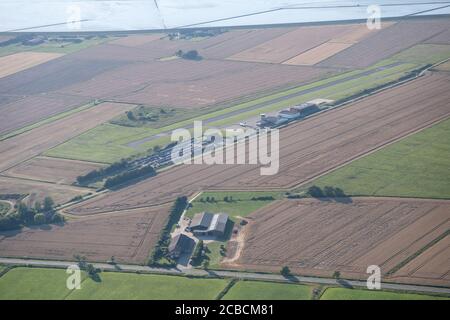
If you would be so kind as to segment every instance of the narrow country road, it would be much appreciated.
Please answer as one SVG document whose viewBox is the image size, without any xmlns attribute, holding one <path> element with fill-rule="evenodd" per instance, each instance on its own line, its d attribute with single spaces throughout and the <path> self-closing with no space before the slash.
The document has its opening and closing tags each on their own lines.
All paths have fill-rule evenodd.
<svg viewBox="0 0 450 320">
<path fill-rule="evenodd" d="M 234 271 L 221 271 L 193 269 L 173 269 L 155 268 L 146 266 L 119 264 L 114 265 L 103 263 L 92 263 L 95 267 L 106 271 L 127 272 L 140 272 L 145 273 L 183 275 L 199 276 L 220 277 L 251 280 L 276 281 L 290 283 L 306 283 L 352 287 L 366 287 L 366 281 L 342 280 L 338 280 L 331 278 L 310 277 L 298 276 L 292 276 L 288 278 L 281 275 Z M 68 266 L 76 264 L 76 262 L 64 261 L 42 260 L 11 258 L 0 258 L 0 264 L 5 264 L 21 266 L 50 267 L 67 268 Z M 450 294 L 450 288 L 390 283 L 381 283 L 382 289 L 396 290 L 414 292 L 445 294 Z"/>
</svg>

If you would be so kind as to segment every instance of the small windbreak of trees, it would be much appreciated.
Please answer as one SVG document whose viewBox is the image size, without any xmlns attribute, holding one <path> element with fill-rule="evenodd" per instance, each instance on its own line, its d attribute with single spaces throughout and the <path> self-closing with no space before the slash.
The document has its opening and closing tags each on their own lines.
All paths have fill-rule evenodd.
<svg viewBox="0 0 450 320">
<path fill-rule="evenodd" d="M 182 196 L 177 198 L 170 211 L 168 221 L 164 229 L 162 230 L 160 238 L 151 255 L 148 262 L 148 265 L 153 266 L 171 267 L 176 265 L 176 261 L 170 258 L 169 255 L 168 249 L 171 239 L 171 233 L 172 229 L 178 222 L 182 214 L 188 203 L 188 200 L 186 196 Z"/>
<path fill-rule="evenodd" d="M 129 167 L 129 163 L 124 159 L 123 159 L 118 162 L 116 162 L 107 167 L 91 171 L 85 175 L 79 176 L 76 178 L 78 184 L 83 185 L 93 182 L 101 180 L 106 177 L 126 169 Z"/>
<path fill-rule="evenodd" d="M 156 175 L 156 172 L 153 167 L 149 166 L 145 166 L 140 168 L 128 171 L 122 173 L 107 179 L 104 184 L 105 189 L 106 188 L 112 188 L 130 181 L 139 178 L 143 177 L 147 177 Z"/>
<path fill-rule="evenodd" d="M 34 203 L 34 207 L 29 207 L 21 201 L 17 203 L 16 207 L 16 211 L 0 218 L 0 230 L 6 230 L 17 229 L 26 226 L 45 224 L 54 223 L 59 223 L 64 222 L 64 217 L 57 213 L 54 208 L 54 202 L 51 197 L 46 197 L 42 203 L 38 201 Z"/>
</svg>

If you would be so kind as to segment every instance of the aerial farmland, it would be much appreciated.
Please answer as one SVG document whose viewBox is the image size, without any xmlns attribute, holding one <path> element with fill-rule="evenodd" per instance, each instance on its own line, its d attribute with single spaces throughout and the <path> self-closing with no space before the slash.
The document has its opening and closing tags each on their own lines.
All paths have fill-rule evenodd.
<svg viewBox="0 0 450 320">
<path fill-rule="evenodd" d="M 85 287 L 80 292 L 51 288 L 40 297 L 36 287 L 27 293 L 31 299 L 295 299 L 444 299 L 450 297 L 450 168 L 447 161 L 450 154 L 450 20 L 446 17 L 422 17 L 383 20 L 380 29 L 371 30 L 361 21 L 212 28 L 194 28 L 137 32 L 82 33 L 74 35 L 44 33 L 0 34 L 0 299 L 16 299 L 34 275 L 41 280 L 64 278 L 62 269 L 74 263 L 82 267 Z M 279 132 L 279 170 L 273 175 L 261 175 L 262 163 L 225 164 L 175 164 L 170 153 L 181 142 L 170 140 L 174 130 L 194 131 L 194 121 L 203 121 L 205 129 L 262 129 L 266 119 L 284 120 L 270 128 Z M 379 266 L 382 280 L 393 287 L 373 294 L 364 289 L 368 266 Z M 193 220 L 218 214 L 227 217 L 220 236 L 211 236 L 219 218 L 197 222 L 203 232 L 194 231 Z M 245 159 L 257 161 L 243 140 Z M 202 140 L 202 152 L 215 142 Z M 356 289 L 347 288 L 342 281 L 354 282 Z M 191 240 L 192 248 L 180 241 L 185 237 Z M 151 285 L 166 287 L 160 294 Z M 133 288 L 134 294 L 127 297 L 126 288 Z M 231 150 L 223 146 L 225 156 Z"/>
</svg>

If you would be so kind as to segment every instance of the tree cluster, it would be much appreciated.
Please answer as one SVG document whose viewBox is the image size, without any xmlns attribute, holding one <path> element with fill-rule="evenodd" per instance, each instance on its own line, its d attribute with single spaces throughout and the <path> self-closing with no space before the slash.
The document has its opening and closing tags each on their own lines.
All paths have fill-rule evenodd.
<svg viewBox="0 0 450 320">
<path fill-rule="evenodd" d="M 64 221 L 64 217 L 58 214 L 54 209 L 54 203 L 51 197 L 46 197 L 43 203 L 36 202 L 33 208 L 28 207 L 25 203 L 19 202 L 16 206 L 17 209 L 15 213 L 10 214 L 6 216 L 0 217 L 0 230 L 7 230 L 20 228 L 23 226 L 32 225 L 36 225 L 52 223 L 59 223 Z"/>
</svg>

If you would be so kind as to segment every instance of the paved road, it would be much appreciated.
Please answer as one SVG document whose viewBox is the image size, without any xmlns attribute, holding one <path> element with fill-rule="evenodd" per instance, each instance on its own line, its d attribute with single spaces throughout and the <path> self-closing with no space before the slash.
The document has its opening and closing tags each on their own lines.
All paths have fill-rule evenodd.
<svg viewBox="0 0 450 320">
<path fill-rule="evenodd" d="M 154 268 L 146 266 L 118 264 L 114 265 L 103 263 L 94 263 L 94 266 L 103 270 L 112 271 L 155 273 L 182 275 L 203 276 L 218 277 L 222 277 L 251 280 L 256 280 L 277 281 L 291 283 L 308 283 L 329 285 L 351 287 L 366 287 L 366 281 L 342 280 L 338 280 L 331 278 L 308 277 L 300 276 L 293 276 L 288 278 L 275 274 L 267 274 L 233 271 L 208 271 L 197 269 L 174 269 Z M 19 265 L 24 265 L 42 267 L 54 267 L 65 268 L 77 262 L 46 260 L 22 259 L 16 258 L 0 258 L 0 263 L 4 264 Z M 382 289 L 386 289 L 415 292 L 445 294 L 450 294 L 450 288 L 437 287 L 413 285 L 386 283 L 382 283 Z"/>
</svg>

